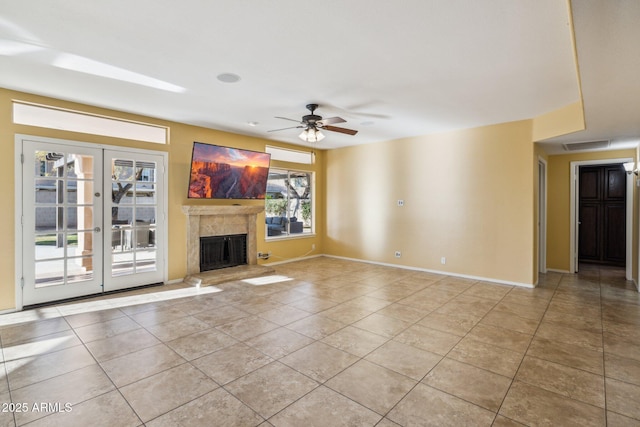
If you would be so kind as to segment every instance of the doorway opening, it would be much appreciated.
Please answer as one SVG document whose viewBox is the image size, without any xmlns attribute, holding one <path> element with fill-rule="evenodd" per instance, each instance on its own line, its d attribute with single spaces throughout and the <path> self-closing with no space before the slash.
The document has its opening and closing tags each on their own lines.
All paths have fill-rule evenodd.
<svg viewBox="0 0 640 427">
<path fill-rule="evenodd" d="M 547 240 L 546 236 L 547 232 L 547 164 L 545 160 L 539 157 L 538 166 L 538 271 L 541 273 L 547 273 L 546 262 L 546 250 Z"/>
<path fill-rule="evenodd" d="M 620 163 L 611 165 L 587 165 L 579 167 L 578 208 L 578 224 L 579 228 L 578 249 L 578 263 L 584 263 L 624 267 L 626 259 L 626 247 L 625 243 L 626 225 L 626 172 Z"/>
<path fill-rule="evenodd" d="M 629 158 L 615 159 L 571 162 L 571 213 L 570 272 L 575 273 L 579 271 L 580 262 L 588 255 L 592 257 L 592 262 L 602 262 L 606 264 L 624 266 L 626 278 L 630 279 L 632 275 L 632 234 L 633 176 L 625 174 L 622 164 L 634 160 Z M 605 215 L 613 222 L 618 231 L 614 233 L 605 232 Z M 603 257 L 605 242 L 608 247 L 609 254 Z M 586 185 L 582 187 L 582 181 L 586 181 Z M 601 249 L 591 249 L 599 246 Z"/>
</svg>

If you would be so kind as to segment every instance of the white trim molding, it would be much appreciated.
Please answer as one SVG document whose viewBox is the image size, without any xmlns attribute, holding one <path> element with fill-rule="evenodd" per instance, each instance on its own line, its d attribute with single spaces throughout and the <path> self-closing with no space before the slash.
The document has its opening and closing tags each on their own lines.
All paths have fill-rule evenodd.
<svg viewBox="0 0 640 427">
<path fill-rule="evenodd" d="M 578 223 L 577 219 L 578 209 L 578 192 L 576 191 L 579 184 L 579 176 L 578 171 L 580 166 L 617 164 L 635 161 L 633 158 L 617 158 L 613 159 L 606 159 L 583 161 L 571 161 L 570 166 L 570 259 L 569 273 L 576 273 L 578 266 L 578 256 L 577 252 L 578 244 Z M 633 234 L 633 186 L 635 185 L 634 174 L 627 174 L 626 203 L 626 245 L 625 276 L 627 280 L 632 280 L 632 256 Z"/>
</svg>

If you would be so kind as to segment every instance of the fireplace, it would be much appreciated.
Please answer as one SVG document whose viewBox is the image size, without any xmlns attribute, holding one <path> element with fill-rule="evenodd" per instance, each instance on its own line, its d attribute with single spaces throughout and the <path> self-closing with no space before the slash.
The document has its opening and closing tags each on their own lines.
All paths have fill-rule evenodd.
<svg viewBox="0 0 640 427">
<path fill-rule="evenodd" d="M 241 234 L 237 235 L 200 237 L 200 270 L 201 272 L 243 265 L 247 264 L 246 234 Z"/>
<path fill-rule="evenodd" d="M 246 257 L 244 263 L 250 266 L 257 266 L 257 214 L 264 210 L 264 205 L 203 206 L 199 205 L 186 205 L 181 208 L 187 216 L 187 246 L 186 251 L 187 275 L 193 275 L 201 273 L 200 256 L 201 256 L 200 243 L 200 238 L 239 235 L 246 235 L 245 251 Z"/>
</svg>

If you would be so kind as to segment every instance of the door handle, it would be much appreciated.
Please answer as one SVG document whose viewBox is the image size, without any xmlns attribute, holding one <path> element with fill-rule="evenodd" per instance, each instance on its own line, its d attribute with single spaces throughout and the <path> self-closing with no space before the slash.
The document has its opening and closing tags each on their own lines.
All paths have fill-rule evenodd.
<svg viewBox="0 0 640 427">
<path fill-rule="evenodd" d="M 100 232 L 101 230 L 101 228 L 99 227 L 95 227 L 94 230 L 96 232 Z"/>
<path fill-rule="evenodd" d="M 101 193 L 100 192 L 96 192 L 95 194 L 94 192 L 95 197 L 100 197 L 101 195 Z"/>
</svg>

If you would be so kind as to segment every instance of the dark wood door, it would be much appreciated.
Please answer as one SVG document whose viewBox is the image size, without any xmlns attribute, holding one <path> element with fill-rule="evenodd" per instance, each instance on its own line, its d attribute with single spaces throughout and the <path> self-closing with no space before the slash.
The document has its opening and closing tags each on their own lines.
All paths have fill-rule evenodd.
<svg viewBox="0 0 640 427">
<path fill-rule="evenodd" d="M 624 266 L 626 258 L 626 173 L 622 165 L 606 165 L 602 166 L 582 166 L 579 170 L 579 220 L 580 224 L 579 237 L 579 261 L 609 265 Z"/>
</svg>

